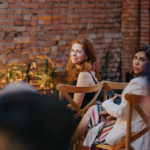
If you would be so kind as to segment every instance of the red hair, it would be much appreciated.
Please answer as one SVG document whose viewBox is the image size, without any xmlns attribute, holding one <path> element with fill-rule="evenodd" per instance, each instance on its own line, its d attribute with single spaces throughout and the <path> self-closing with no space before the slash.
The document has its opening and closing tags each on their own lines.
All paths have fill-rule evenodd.
<svg viewBox="0 0 150 150">
<path fill-rule="evenodd" d="M 97 59 L 97 54 L 95 49 L 93 45 L 89 40 L 85 39 L 76 39 L 72 42 L 72 46 L 76 43 L 81 44 L 82 47 L 84 51 L 86 56 L 87 56 L 87 60 L 83 60 L 81 63 L 81 67 L 80 68 L 76 68 L 75 64 L 73 64 L 70 58 L 69 58 L 67 66 L 68 82 L 71 83 L 76 79 L 77 79 L 78 76 L 80 72 L 95 71 L 95 77 L 99 79 L 98 66 Z"/>
</svg>

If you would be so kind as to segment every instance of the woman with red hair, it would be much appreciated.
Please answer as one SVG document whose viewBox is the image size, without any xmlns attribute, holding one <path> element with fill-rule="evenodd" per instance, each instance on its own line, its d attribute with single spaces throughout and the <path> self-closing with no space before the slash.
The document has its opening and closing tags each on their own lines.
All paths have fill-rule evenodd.
<svg viewBox="0 0 150 150">
<path fill-rule="evenodd" d="M 98 72 L 97 55 L 93 45 L 89 40 L 85 39 L 77 39 L 72 42 L 70 57 L 67 65 L 68 81 L 70 85 L 79 86 L 91 86 L 97 84 L 99 76 Z M 82 109 L 83 108 L 91 101 L 94 96 L 94 93 L 86 93 L 88 94 L 82 93 L 74 93 L 76 94 L 72 95 L 73 99 L 78 106 Z M 70 103 L 69 105 L 67 105 L 70 109 L 74 110 L 74 109 Z"/>
</svg>

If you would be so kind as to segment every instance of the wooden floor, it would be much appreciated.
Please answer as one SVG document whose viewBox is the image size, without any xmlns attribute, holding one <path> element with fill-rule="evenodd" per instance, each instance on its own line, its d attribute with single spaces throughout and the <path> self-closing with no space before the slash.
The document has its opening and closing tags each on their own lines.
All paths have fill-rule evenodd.
<svg viewBox="0 0 150 150">
<path fill-rule="evenodd" d="M 77 145 L 76 150 L 86 150 L 86 148 L 87 147 L 83 146 L 83 143 L 84 139 L 82 137 Z M 120 148 L 122 149 L 118 149 L 121 150 L 125 150 L 125 148 Z M 100 149 L 103 150 L 105 149 Z"/>
<path fill-rule="evenodd" d="M 86 148 L 83 144 L 84 139 L 82 137 L 78 142 L 76 149 L 77 150 L 86 150 Z M 121 150 L 125 150 L 125 148 L 120 148 L 122 149 L 118 149 Z M 101 148 L 101 150 L 102 150 L 102 149 Z M 104 149 L 103 148 L 103 150 L 104 150 Z"/>
<path fill-rule="evenodd" d="M 77 150 L 86 150 L 85 146 L 83 146 L 83 143 L 84 139 L 82 137 L 78 142 L 76 149 Z"/>
</svg>

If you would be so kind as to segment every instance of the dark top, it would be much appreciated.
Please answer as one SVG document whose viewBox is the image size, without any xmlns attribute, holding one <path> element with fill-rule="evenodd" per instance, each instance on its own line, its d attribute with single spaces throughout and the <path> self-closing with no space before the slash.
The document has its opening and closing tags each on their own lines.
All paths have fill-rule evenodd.
<svg viewBox="0 0 150 150">
<path fill-rule="evenodd" d="M 82 104 L 80 108 L 82 109 L 93 99 L 95 92 L 91 93 L 86 93 L 83 100 Z M 71 83 L 71 85 L 76 86 L 77 84 L 77 79 L 75 80 Z M 95 83 L 96 85 L 97 83 L 91 72 L 89 72 L 91 75 Z M 73 99 L 74 94 L 75 93 L 69 93 L 69 94 Z M 67 105 L 69 103 L 68 101 Z M 66 100 L 65 99 L 65 101 L 66 101 Z"/>
</svg>

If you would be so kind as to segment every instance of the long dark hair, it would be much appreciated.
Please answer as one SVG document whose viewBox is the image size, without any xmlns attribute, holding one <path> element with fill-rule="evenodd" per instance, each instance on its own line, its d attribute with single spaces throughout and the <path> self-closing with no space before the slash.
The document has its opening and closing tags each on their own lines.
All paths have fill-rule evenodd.
<svg viewBox="0 0 150 150">
<path fill-rule="evenodd" d="M 141 51 L 145 52 L 147 58 L 150 62 L 150 45 L 145 45 L 147 46 L 141 46 L 141 47 L 136 49 L 135 54 L 138 52 L 142 52 Z"/>
<path fill-rule="evenodd" d="M 150 62 L 150 45 L 145 45 L 147 46 L 142 46 L 136 49 L 135 53 L 134 54 L 134 55 L 139 52 L 145 52 L 146 57 Z M 142 72 L 138 74 L 135 74 L 133 70 L 133 76 L 135 77 L 144 76 L 147 74 L 144 72 Z"/>
</svg>

